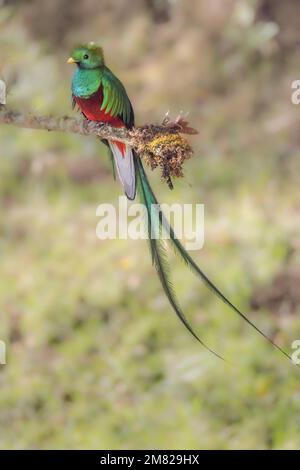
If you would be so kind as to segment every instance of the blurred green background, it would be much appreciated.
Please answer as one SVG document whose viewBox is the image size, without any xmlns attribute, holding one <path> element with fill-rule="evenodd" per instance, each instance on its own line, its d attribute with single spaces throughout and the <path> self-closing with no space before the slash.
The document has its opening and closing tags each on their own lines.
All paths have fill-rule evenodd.
<svg viewBox="0 0 300 470">
<path fill-rule="evenodd" d="M 96 208 L 102 201 L 117 204 L 121 191 L 119 183 L 113 181 L 105 147 L 95 139 L 79 136 L 0 127 L 0 196 L 0 338 L 8 343 L 7 365 L 0 367 L 0 445 L 1 449 L 40 448 L 78 448 L 89 449 L 168 448 L 175 449 L 300 448 L 300 376 L 298 370 L 207 291 L 179 261 L 172 257 L 172 267 L 180 301 L 193 325 L 209 345 L 231 361 L 233 365 L 223 363 L 197 344 L 175 317 L 159 283 L 145 241 L 101 241 L 96 238 Z M 300 151 L 299 108 L 291 103 L 291 82 L 300 78 L 299 30 L 300 4 L 295 0 L 209 0 L 99 0 L 0 1 L 0 78 L 4 78 L 9 88 L 8 104 L 16 109 L 56 115 L 70 114 L 70 82 L 73 69 L 65 63 L 74 42 L 94 40 L 104 45 L 107 63 L 125 84 L 136 111 L 137 123 L 160 122 L 167 109 L 174 117 L 180 110 L 189 111 L 189 122 L 201 132 L 190 140 L 196 153 L 185 165 L 185 176 L 171 192 L 155 172 L 150 177 L 160 202 L 205 203 L 205 247 L 192 255 L 217 285 L 281 346 L 291 353 L 291 341 L 300 338 L 300 279 L 299 256 L 300 213 L 299 190 Z"/>
</svg>

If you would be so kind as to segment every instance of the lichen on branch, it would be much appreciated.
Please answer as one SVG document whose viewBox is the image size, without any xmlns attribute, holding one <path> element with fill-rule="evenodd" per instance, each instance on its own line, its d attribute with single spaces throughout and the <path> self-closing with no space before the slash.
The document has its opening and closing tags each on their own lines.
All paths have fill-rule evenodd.
<svg viewBox="0 0 300 470">
<path fill-rule="evenodd" d="M 160 166 L 162 179 L 166 181 L 171 190 L 173 187 L 172 178 L 183 177 L 183 167 L 184 161 L 192 156 L 193 152 L 192 148 L 187 140 L 182 134 L 196 134 L 197 130 L 188 127 L 188 123 L 180 114 L 175 121 L 171 121 L 168 115 L 166 115 L 161 125 L 147 125 L 137 128 L 132 131 L 136 139 L 136 149 L 141 158 L 143 158 L 146 164 L 153 170 Z"/>
</svg>

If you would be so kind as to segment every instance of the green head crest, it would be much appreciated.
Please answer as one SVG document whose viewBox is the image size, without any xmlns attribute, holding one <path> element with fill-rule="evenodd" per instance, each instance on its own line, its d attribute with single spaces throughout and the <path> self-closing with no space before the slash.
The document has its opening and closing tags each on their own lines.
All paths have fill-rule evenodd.
<svg viewBox="0 0 300 470">
<path fill-rule="evenodd" d="M 80 45 L 73 49 L 71 57 L 69 58 L 67 62 L 72 64 L 74 63 L 78 64 L 79 67 L 89 69 L 93 69 L 104 65 L 104 60 L 103 49 L 99 46 L 92 42 Z"/>
</svg>

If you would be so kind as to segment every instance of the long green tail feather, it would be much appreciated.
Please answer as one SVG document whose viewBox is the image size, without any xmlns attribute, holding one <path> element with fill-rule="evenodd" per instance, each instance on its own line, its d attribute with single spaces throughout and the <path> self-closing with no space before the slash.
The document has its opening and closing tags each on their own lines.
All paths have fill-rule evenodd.
<svg viewBox="0 0 300 470">
<path fill-rule="evenodd" d="M 141 200 L 146 207 L 148 232 L 148 236 L 153 264 L 154 264 L 160 279 L 163 288 L 168 299 L 176 314 L 180 320 L 197 341 L 199 341 L 203 346 L 220 359 L 224 360 L 221 356 L 206 345 L 200 337 L 196 334 L 187 320 L 178 303 L 169 275 L 169 268 L 166 249 L 165 248 L 164 240 L 161 239 L 162 225 L 162 219 L 159 213 L 154 214 L 152 207 L 153 209 L 155 203 L 151 189 L 138 156 L 136 159 L 136 165 L 137 187 Z"/>
<path fill-rule="evenodd" d="M 190 267 L 195 274 L 200 277 L 207 287 L 216 295 L 228 306 L 244 320 L 265 339 L 286 357 L 290 360 L 292 360 L 291 356 L 285 351 L 260 329 L 226 297 L 198 266 L 176 237 L 174 231 L 162 211 L 159 211 L 158 219 L 159 217 L 159 222 L 170 236 L 173 247 L 175 251 L 185 263 L 186 265 Z M 137 169 L 138 179 L 142 187 L 142 202 L 147 206 L 148 220 L 148 231 L 152 224 L 151 217 L 151 204 L 159 207 L 159 204 L 151 188 L 140 159 L 137 156 Z M 153 243 L 157 240 L 151 240 L 151 230 L 149 234 L 152 255 L 160 278 L 162 283 L 160 266 L 157 266 L 157 260 L 155 259 L 157 248 L 153 251 Z M 199 340 L 191 328 L 181 319 L 190 332 Z M 168 298 L 172 306 L 176 310 L 171 300 L 174 296 L 170 298 L 168 293 L 163 285 Z"/>
</svg>

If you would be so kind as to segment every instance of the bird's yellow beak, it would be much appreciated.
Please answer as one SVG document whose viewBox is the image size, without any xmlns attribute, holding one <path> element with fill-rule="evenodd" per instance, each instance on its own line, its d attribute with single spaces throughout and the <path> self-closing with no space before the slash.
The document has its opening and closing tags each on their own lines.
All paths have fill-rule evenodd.
<svg viewBox="0 0 300 470">
<path fill-rule="evenodd" d="M 67 61 L 68 64 L 75 64 L 76 62 L 71 56 Z"/>
</svg>

